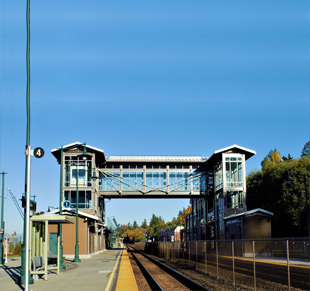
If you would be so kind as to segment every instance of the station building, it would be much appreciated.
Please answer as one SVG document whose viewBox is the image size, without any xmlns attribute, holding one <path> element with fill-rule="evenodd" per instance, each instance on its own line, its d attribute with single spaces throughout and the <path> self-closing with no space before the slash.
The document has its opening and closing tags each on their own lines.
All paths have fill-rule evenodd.
<svg viewBox="0 0 310 291">
<path fill-rule="evenodd" d="M 107 199 L 140 198 L 144 199 L 153 198 L 163 199 L 168 198 L 189 198 L 192 206 L 192 212 L 186 219 L 185 236 L 186 240 L 246 238 L 244 230 L 244 220 L 250 221 L 253 216 L 260 224 L 262 219 L 266 225 L 263 229 L 268 229 L 272 213 L 257 211 L 246 215 L 246 160 L 255 155 L 255 151 L 236 145 L 215 151 L 209 158 L 202 156 L 106 156 L 103 150 L 78 142 L 53 149 L 52 153 L 61 166 L 61 195 L 62 201 L 66 201 L 66 210 L 74 215 L 78 203 L 79 216 L 83 222 L 81 226 L 85 227 L 85 254 L 91 254 L 102 250 L 106 244 L 102 242 L 106 226 L 105 219 L 105 203 Z M 229 216 L 239 214 L 241 215 L 230 220 Z M 74 234 L 74 226 L 70 225 L 72 232 Z M 84 219 L 88 215 L 93 219 Z M 92 240 L 93 248 L 89 245 Z M 64 237 L 64 251 L 66 242 Z M 264 236 L 268 235 L 265 230 Z M 77 191 L 79 197 L 77 202 Z"/>
</svg>

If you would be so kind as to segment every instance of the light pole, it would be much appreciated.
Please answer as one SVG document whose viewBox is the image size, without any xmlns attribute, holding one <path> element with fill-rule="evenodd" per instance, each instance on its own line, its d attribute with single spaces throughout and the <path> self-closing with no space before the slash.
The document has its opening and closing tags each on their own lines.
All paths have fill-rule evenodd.
<svg viewBox="0 0 310 291">
<path fill-rule="evenodd" d="M 60 165 L 60 189 L 59 208 L 59 215 L 62 215 L 62 207 L 63 189 L 63 146 L 61 146 L 61 150 Z M 60 235 L 59 246 L 60 258 L 59 265 L 60 269 L 64 270 L 66 267 L 63 263 L 63 250 L 62 231 L 62 224 L 59 224 L 59 237 Z"/>
<path fill-rule="evenodd" d="M 26 129 L 26 144 L 25 151 L 26 155 L 25 170 L 25 195 L 26 207 L 24 213 L 23 241 L 21 263 L 21 269 L 20 284 L 25 286 L 25 291 L 28 291 L 29 285 L 33 283 L 33 280 L 29 273 L 29 215 L 30 193 L 30 163 L 31 157 L 30 134 L 30 0 L 27 0 L 26 13 L 27 38 L 26 49 L 26 60 L 27 76 L 26 99 L 27 122 Z"/>
<path fill-rule="evenodd" d="M 77 158 L 76 165 L 76 236 L 75 253 L 75 257 L 73 261 L 74 262 L 81 262 L 80 258 L 79 257 L 79 248 L 78 231 L 78 214 L 79 194 L 78 189 L 79 171 L 78 166 L 79 158 Z"/>
<path fill-rule="evenodd" d="M 88 156 L 86 146 L 86 145 L 84 142 L 83 154 L 77 156 L 76 167 L 76 236 L 75 253 L 75 257 L 73 261 L 74 262 L 81 262 L 81 261 L 79 257 L 79 248 L 78 229 L 78 222 L 79 196 L 79 184 L 78 186 L 79 178 L 79 167 L 78 169 L 79 164 L 80 156 L 85 163 L 87 163 L 86 161 Z M 86 172 L 85 170 L 85 174 L 86 176 Z"/>
<path fill-rule="evenodd" d="M 4 175 L 6 174 L 8 174 L 3 171 L 4 172 L 0 173 L 2 176 L 2 191 L 1 214 L 1 222 L 0 229 L 1 227 L 0 234 L 0 263 L 3 264 L 3 252 L 4 234 Z"/>
</svg>

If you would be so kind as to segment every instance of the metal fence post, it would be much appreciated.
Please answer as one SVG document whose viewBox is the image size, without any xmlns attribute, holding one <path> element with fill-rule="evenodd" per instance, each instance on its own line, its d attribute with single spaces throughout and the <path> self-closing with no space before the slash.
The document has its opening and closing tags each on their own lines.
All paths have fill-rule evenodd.
<svg viewBox="0 0 310 291">
<path fill-rule="evenodd" d="M 207 273 L 207 268 L 208 270 L 207 265 L 207 240 L 205 243 L 205 273 Z"/>
<path fill-rule="evenodd" d="M 216 259 L 217 273 L 217 279 L 219 279 L 219 267 L 218 252 L 218 241 L 216 241 Z"/>
<path fill-rule="evenodd" d="M 289 240 L 286 241 L 287 257 L 287 263 L 288 279 L 288 289 L 289 291 L 291 290 L 290 287 L 290 269 L 289 254 Z"/>
<path fill-rule="evenodd" d="M 234 250 L 234 241 L 232 241 L 232 257 L 233 271 L 233 284 L 235 287 L 235 265 Z"/>
<path fill-rule="evenodd" d="M 189 242 L 188 253 L 188 259 L 190 262 L 190 251 L 191 247 L 190 249 L 191 243 L 192 242 Z"/>
<path fill-rule="evenodd" d="M 198 263 L 198 243 L 196 240 L 196 263 Z"/>
<path fill-rule="evenodd" d="M 253 241 L 253 249 L 252 247 L 253 253 L 253 268 L 254 284 L 254 291 L 256 291 L 256 273 L 255 258 L 255 241 Z"/>
</svg>

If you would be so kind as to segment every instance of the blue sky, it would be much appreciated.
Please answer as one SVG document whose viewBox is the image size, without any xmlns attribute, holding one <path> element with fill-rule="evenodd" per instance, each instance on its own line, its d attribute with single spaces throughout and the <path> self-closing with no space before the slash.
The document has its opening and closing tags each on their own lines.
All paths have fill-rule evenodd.
<svg viewBox="0 0 310 291">
<path fill-rule="evenodd" d="M 59 146 L 78 141 L 103 149 L 107 155 L 193 155 L 210 156 L 215 150 L 234 144 L 255 150 L 257 154 L 247 162 L 247 172 L 260 167 L 260 161 L 275 147 L 283 155 L 291 154 L 296 159 L 309 138 L 310 129 L 309 80 L 310 75 L 309 56 L 309 1 L 134 1 L 55 1 L 31 1 L 31 145 L 44 147 L 46 154 L 41 160 L 32 158 L 31 193 L 37 195 L 38 209 L 46 211 L 48 206 L 58 206 L 59 188 L 59 166 L 49 151 Z M 24 189 L 26 126 L 26 1 L 0 1 L 0 170 L 6 171 L 5 183 L 19 199 Z M 188 204 L 188 200 L 113 200 L 107 204 L 107 215 L 116 217 L 119 223 L 149 220 L 154 212 L 168 221 Z M 22 233 L 22 221 L 9 195 L 5 201 L 5 218 L 8 232 Z"/>
</svg>

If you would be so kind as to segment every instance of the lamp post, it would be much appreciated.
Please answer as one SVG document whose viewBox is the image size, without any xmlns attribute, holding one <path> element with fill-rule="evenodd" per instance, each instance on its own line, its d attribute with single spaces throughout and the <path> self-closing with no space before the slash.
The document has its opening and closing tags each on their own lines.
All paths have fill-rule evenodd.
<svg viewBox="0 0 310 291">
<path fill-rule="evenodd" d="M 73 261 L 74 262 L 81 262 L 81 261 L 79 257 L 79 248 L 78 231 L 78 213 L 79 195 L 78 188 L 79 172 L 78 165 L 79 159 L 77 159 L 76 164 L 76 236 L 75 253 L 75 257 Z"/>
<path fill-rule="evenodd" d="M 85 162 L 86 164 L 86 161 L 89 155 L 87 153 L 86 145 L 84 142 L 83 154 L 78 156 L 77 155 L 76 168 L 76 236 L 75 253 L 75 257 L 73 261 L 74 262 L 81 262 L 80 258 L 79 257 L 79 248 L 78 229 L 78 218 L 79 200 L 79 184 L 78 186 L 79 178 L 79 167 L 78 169 L 79 163 L 79 158 L 81 157 Z"/>
<path fill-rule="evenodd" d="M 59 215 L 62 215 L 62 207 L 63 189 L 63 146 L 61 146 L 60 168 L 60 189 L 59 208 Z M 62 224 L 59 224 L 59 238 L 60 236 L 59 245 L 59 257 L 60 255 L 59 262 L 59 268 L 63 270 L 67 269 L 66 268 L 66 267 L 63 263 L 63 250 L 62 231 Z"/>
<path fill-rule="evenodd" d="M 27 77 L 26 100 L 27 117 L 26 134 L 26 146 L 25 151 L 26 155 L 25 170 L 25 193 L 26 207 L 24 213 L 23 241 L 21 261 L 21 275 L 18 282 L 22 285 L 25 285 L 25 291 L 28 291 L 29 285 L 33 283 L 33 280 L 29 273 L 29 215 L 30 193 L 30 165 L 31 157 L 30 134 L 30 0 L 27 0 L 26 13 L 27 38 L 26 51 L 26 59 Z"/>
<path fill-rule="evenodd" d="M 2 176 L 2 191 L 1 208 L 1 222 L 0 229 L 1 227 L 0 234 L 0 264 L 3 264 L 3 251 L 4 233 L 4 175 L 6 174 L 8 174 L 3 171 L 4 172 L 0 173 Z"/>
</svg>

